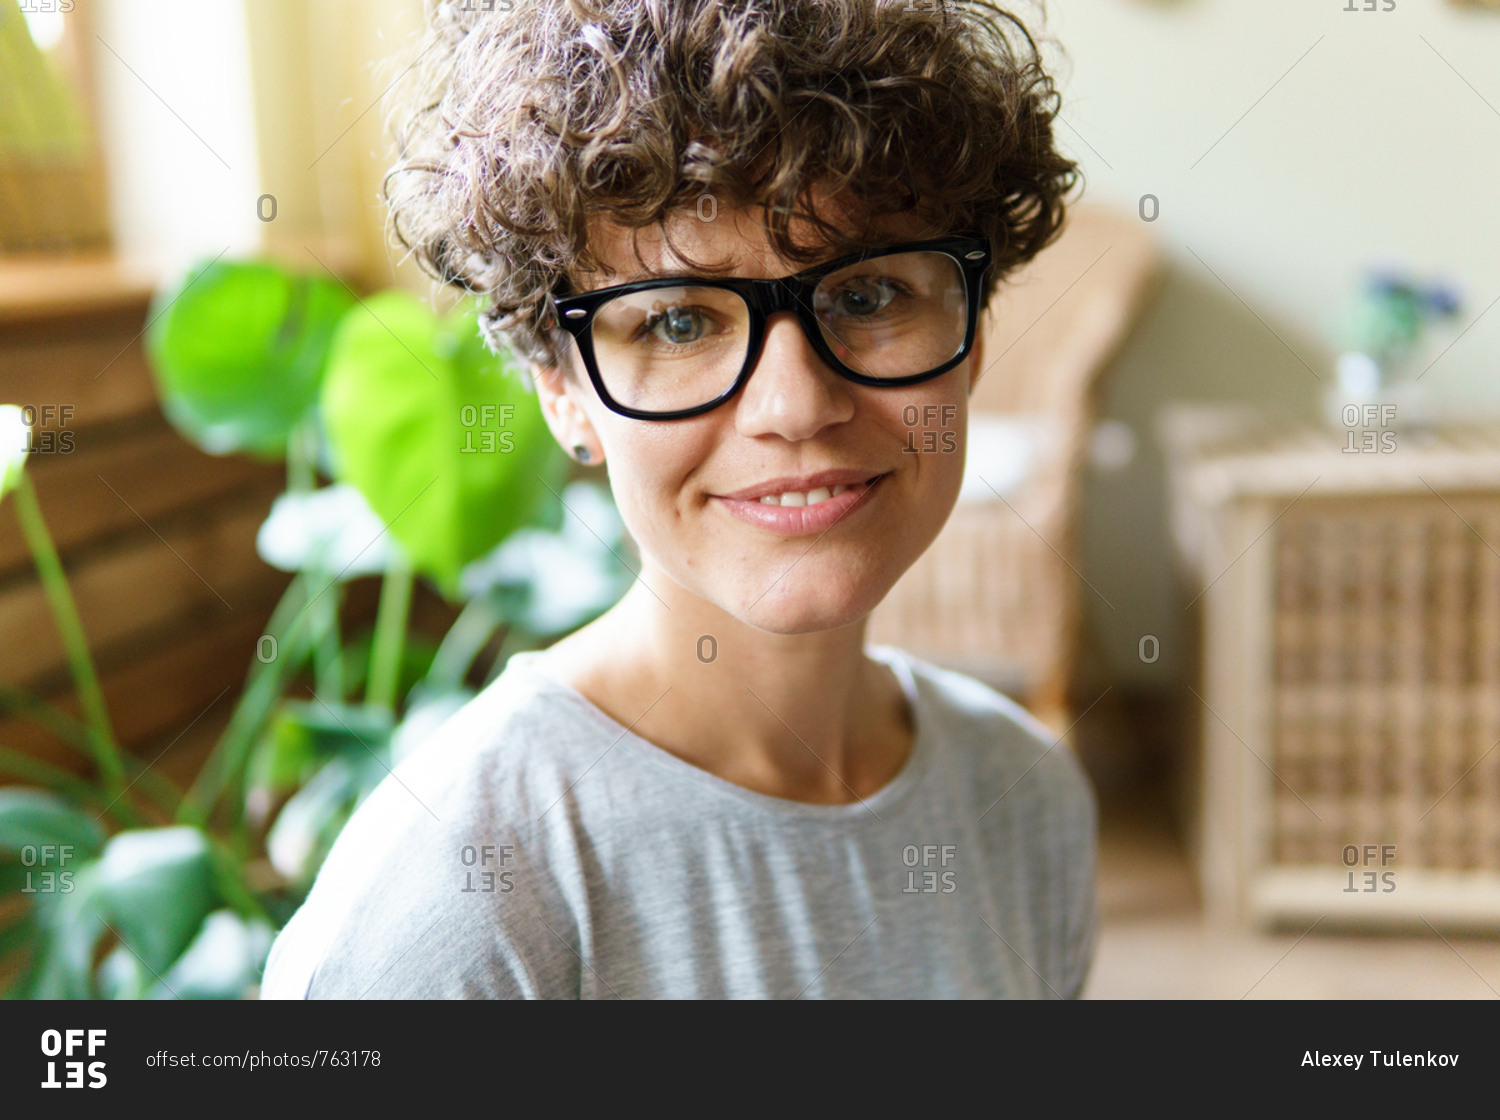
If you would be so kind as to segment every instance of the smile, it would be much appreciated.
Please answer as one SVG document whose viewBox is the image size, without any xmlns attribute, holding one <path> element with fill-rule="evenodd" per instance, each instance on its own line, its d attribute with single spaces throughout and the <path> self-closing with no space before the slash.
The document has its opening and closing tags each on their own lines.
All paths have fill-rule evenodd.
<svg viewBox="0 0 1500 1120">
<path fill-rule="evenodd" d="M 840 472 L 842 477 L 836 481 L 817 476 L 805 480 L 778 480 L 731 495 L 715 496 L 712 500 L 737 519 L 754 527 L 782 536 L 798 536 L 823 533 L 847 518 L 857 515 L 856 507 L 867 507 L 875 497 L 889 473 L 860 476 L 859 472 Z"/>
<path fill-rule="evenodd" d="M 801 507 L 817 505 L 839 495 L 849 489 L 847 485 L 837 484 L 831 487 L 819 487 L 806 492 L 796 491 L 787 491 L 780 494 L 767 494 L 758 499 L 762 504 L 777 505 L 787 507 Z"/>
</svg>

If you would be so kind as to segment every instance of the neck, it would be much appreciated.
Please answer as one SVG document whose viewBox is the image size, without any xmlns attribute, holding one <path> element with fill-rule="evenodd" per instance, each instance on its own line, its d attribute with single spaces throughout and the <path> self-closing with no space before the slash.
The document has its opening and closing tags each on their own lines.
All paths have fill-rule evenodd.
<svg viewBox="0 0 1500 1120">
<path fill-rule="evenodd" d="M 865 619 L 833 630 L 791 635 L 770 633 L 746 624 L 647 568 L 623 599 L 605 615 L 549 651 L 549 668 L 633 733 L 726 780 L 774 796 L 820 803 L 846 803 L 865 798 L 889 782 L 900 769 L 910 751 L 911 727 L 904 696 L 889 670 L 864 656 Z"/>
</svg>

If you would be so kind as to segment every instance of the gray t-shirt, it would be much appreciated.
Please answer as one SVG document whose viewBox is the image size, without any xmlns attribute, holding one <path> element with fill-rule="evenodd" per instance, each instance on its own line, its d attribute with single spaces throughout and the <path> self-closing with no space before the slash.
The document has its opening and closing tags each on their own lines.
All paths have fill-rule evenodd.
<svg viewBox="0 0 1500 1120">
<path fill-rule="evenodd" d="M 911 757 L 896 778 L 864 802 L 832 806 L 790 801 L 749 791 L 691 765 L 631 733 L 571 688 L 537 671 L 537 654 L 514 655 L 499 678 L 400 764 L 357 811 L 331 851 L 307 900 L 273 945 L 262 990 L 263 998 L 656 997 L 1074 997 L 1083 985 L 1096 938 L 1094 797 L 1074 757 L 1020 707 L 977 682 L 885 647 L 867 651 L 895 671 L 913 708 L 915 736 Z"/>
</svg>

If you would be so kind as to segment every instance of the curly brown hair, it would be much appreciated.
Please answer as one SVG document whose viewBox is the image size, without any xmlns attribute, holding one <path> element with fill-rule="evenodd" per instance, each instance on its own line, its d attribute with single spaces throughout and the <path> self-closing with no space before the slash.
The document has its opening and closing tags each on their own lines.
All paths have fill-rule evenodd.
<svg viewBox="0 0 1500 1120">
<path fill-rule="evenodd" d="M 525 0 L 497 3 L 432 2 L 425 36 L 395 87 L 390 117 L 400 159 L 384 181 L 394 235 L 434 277 L 483 296 L 480 325 L 488 341 L 544 366 L 559 364 L 566 348 L 548 297 L 578 290 L 582 276 L 601 267 L 589 244 L 590 224 L 606 220 L 632 230 L 662 225 L 670 212 L 693 208 L 704 194 L 733 205 L 762 207 L 768 240 L 783 259 L 802 263 L 879 246 L 882 218 L 912 212 L 936 230 L 987 237 L 995 255 L 984 285 L 987 302 L 999 280 L 1054 239 L 1079 168 L 1054 148 L 1052 124 L 1060 100 L 1033 38 L 1016 15 L 983 0 Z M 814 206 L 815 191 L 842 200 L 838 222 L 829 222 Z"/>
</svg>

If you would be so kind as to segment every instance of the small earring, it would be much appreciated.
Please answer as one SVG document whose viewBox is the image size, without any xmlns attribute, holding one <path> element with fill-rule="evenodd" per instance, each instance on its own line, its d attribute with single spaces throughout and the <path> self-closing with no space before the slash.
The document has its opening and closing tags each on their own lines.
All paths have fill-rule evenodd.
<svg viewBox="0 0 1500 1120">
<path fill-rule="evenodd" d="M 575 444 L 572 449 L 575 459 L 583 464 L 587 464 L 592 460 L 592 455 L 588 447 L 582 444 Z"/>
</svg>

